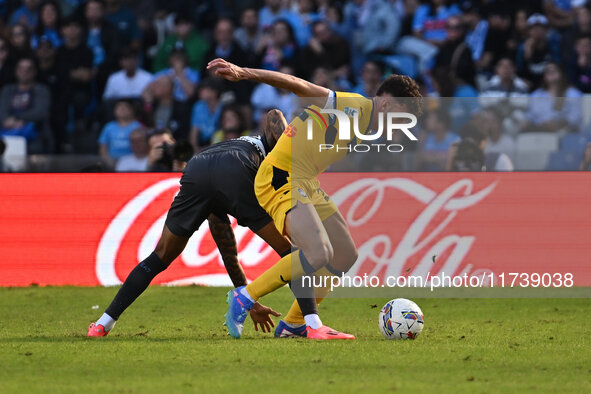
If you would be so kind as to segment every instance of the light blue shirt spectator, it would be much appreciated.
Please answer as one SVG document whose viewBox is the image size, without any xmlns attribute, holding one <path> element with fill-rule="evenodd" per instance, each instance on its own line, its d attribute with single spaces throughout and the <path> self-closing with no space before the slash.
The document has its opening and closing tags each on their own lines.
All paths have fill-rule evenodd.
<svg viewBox="0 0 591 394">
<path fill-rule="evenodd" d="M 183 89 L 180 81 L 175 76 L 173 68 L 169 68 L 156 73 L 153 77 L 153 81 L 164 75 L 172 77 L 174 82 L 173 87 L 173 95 L 175 100 L 183 102 L 187 101 L 189 98 Z M 192 84 L 196 84 L 200 81 L 200 76 L 199 72 L 191 68 L 187 67 L 184 70 L 185 76 Z"/>
<path fill-rule="evenodd" d="M 199 129 L 199 142 L 201 146 L 208 143 L 216 129 L 217 124 L 222 110 L 222 106 L 220 103 L 214 111 L 210 111 L 209 107 L 205 101 L 199 100 L 193 107 L 191 119 L 191 127 L 195 127 Z"/>
<path fill-rule="evenodd" d="M 280 19 L 286 20 L 291 26 L 294 31 L 295 37 L 299 46 L 305 47 L 311 37 L 309 25 L 306 25 L 298 14 L 286 9 L 280 10 L 277 14 L 273 14 L 269 8 L 266 6 L 259 11 L 259 26 L 262 31 L 267 29 L 276 21 Z"/>
<path fill-rule="evenodd" d="M 457 5 L 453 4 L 452 6 L 441 6 L 435 15 L 430 15 L 431 11 L 431 5 L 420 5 L 415 12 L 412 25 L 413 31 L 422 33 L 424 39 L 430 41 L 435 41 L 439 42 L 443 41 L 448 37 L 445 29 L 448 17 L 455 15 L 459 15 L 461 12 Z"/>
<path fill-rule="evenodd" d="M 136 121 L 131 122 L 126 126 L 121 126 L 115 121 L 111 121 L 104 126 L 99 138 L 99 143 L 108 147 L 109 156 L 115 159 L 119 159 L 121 157 L 132 153 L 129 137 L 132 131 L 140 127 L 140 123 Z"/>
<path fill-rule="evenodd" d="M 447 132 L 442 140 L 438 141 L 435 136 L 435 135 L 431 133 L 427 134 L 423 148 L 424 151 L 444 152 L 448 152 L 452 144 L 459 141 L 460 137 L 456 134 L 451 132 Z"/>
<path fill-rule="evenodd" d="M 573 87 L 569 87 L 564 94 L 565 98 L 557 100 L 565 100 L 561 105 L 557 106 L 555 97 L 549 94 L 549 92 L 543 89 L 538 89 L 530 95 L 528 112 L 526 114 L 527 119 L 534 124 L 540 124 L 557 120 L 566 120 L 571 128 L 578 130 L 580 128 L 582 120 L 582 93 Z"/>
</svg>

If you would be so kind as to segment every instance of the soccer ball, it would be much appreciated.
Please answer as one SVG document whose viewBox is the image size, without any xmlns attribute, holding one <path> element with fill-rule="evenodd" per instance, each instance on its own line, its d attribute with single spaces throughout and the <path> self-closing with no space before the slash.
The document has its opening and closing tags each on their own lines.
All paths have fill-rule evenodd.
<svg viewBox="0 0 591 394">
<path fill-rule="evenodd" d="M 424 320 L 423 313 L 416 303 L 404 298 L 398 298 L 387 302 L 381 310 L 379 316 L 379 326 L 380 330 L 386 339 L 414 339 L 420 335 L 424 325 Z"/>
</svg>

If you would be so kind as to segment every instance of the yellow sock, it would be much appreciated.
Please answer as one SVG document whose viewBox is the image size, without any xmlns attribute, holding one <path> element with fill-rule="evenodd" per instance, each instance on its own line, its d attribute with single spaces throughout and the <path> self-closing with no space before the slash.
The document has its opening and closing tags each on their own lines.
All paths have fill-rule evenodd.
<svg viewBox="0 0 591 394">
<path fill-rule="evenodd" d="M 305 324 L 304 318 L 297 300 L 294 300 L 293 304 L 287 314 L 283 320 L 290 324 L 298 325 Z M 319 304 L 326 296 L 330 292 L 330 287 L 325 286 L 315 288 L 316 303 Z M 324 267 L 314 273 L 317 276 L 333 276 L 333 274 Z"/>
<path fill-rule="evenodd" d="M 282 258 L 276 263 L 252 282 L 246 286 L 246 289 L 255 301 L 290 282 L 293 276 L 302 276 L 305 274 L 300 261 L 299 251 L 295 251 Z"/>
</svg>

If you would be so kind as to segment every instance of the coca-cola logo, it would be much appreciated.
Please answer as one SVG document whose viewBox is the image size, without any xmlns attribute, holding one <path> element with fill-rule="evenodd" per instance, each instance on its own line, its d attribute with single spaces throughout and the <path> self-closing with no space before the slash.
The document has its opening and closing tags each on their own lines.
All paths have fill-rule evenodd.
<svg viewBox="0 0 591 394">
<path fill-rule="evenodd" d="M 497 183 L 496 181 L 479 191 L 474 192 L 473 180 L 467 179 L 458 180 L 439 193 L 407 178 L 390 178 L 386 179 L 364 178 L 351 183 L 334 193 L 333 200 L 339 206 L 348 201 L 349 209 L 343 214 L 350 228 L 360 227 L 371 228 L 371 222 L 380 216 L 380 213 L 389 208 L 385 203 L 386 195 L 389 190 L 396 190 L 404 193 L 424 206 L 420 213 L 403 232 L 402 238 L 394 240 L 386 231 L 373 235 L 358 246 L 359 258 L 347 275 L 352 276 L 363 274 L 396 277 L 403 274 L 426 277 L 429 271 L 431 276 L 438 274 L 433 269 L 434 257 L 447 253 L 447 259 L 443 264 L 439 264 L 439 273 L 450 275 L 459 275 L 471 270 L 472 266 L 468 264 L 459 272 L 462 262 L 475 241 L 475 237 L 470 234 L 441 234 L 460 212 L 478 204 L 492 192 Z M 409 259 L 419 257 L 419 263 L 403 271 Z M 435 226 L 430 226 L 437 215 L 444 215 Z"/>
<path fill-rule="evenodd" d="M 415 276 L 436 275 L 432 270 L 433 256 L 446 254 L 447 260 L 439 266 L 439 273 L 460 275 L 472 269 L 471 265 L 461 264 L 476 240 L 471 233 L 444 233 L 449 224 L 463 211 L 481 202 L 495 189 L 496 181 L 479 191 L 474 191 L 473 181 L 469 179 L 459 179 L 439 192 L 410 179 L 395 177 L 386 179 L 372 178 L 363 178 L 349 183 L 339 188 L 332 197 L 336 204 L 347 208 L 342 213 L 351 229 L 363 228 L 365 232 L 377 228 L 374 222 L 387 207 L 387 193 L 400 192 L 424 206 L 417 217 L 409 218 L 401 236 L 394 238 L 387 229 L 382 228 L 358 244 L 359 258 L 348 275 L 364 274 L 396 276 L 403 274 L 411 274 Z M 178 178 L 169 178 L 155 183 L 139 193 L 126 203 L 112 219 L 101 237 L 96 253 L 95 273 L 100 283 L 107 286 L 121 284 L 124 274 L 118 272 L 118 254 L 124 244 L 130 242 L 126 237 L 140 216 L 163 194 L 176 192 L 179 187 Z M 167 284 L 178 284 L 231 285 L 219 253 L 214 246 L 204 253 L 201 246 L 210 232 L 205 222 L 192 237 L 179 259 L 183 267 L 182 275 L 168 281 Z M 233 218 L 232 223 L 238 244 L 240 261 L 247 272 L 251 269 L 260 272 L 276 261 L 277 257 L 265 242 L 246 228 L 238 226 Z M 149 255 L 154 249 L 163 228 L 168 206 L 162 208 L 162 213 L 150 220 L 151 224 L 137 243 L 130 246 L 136 248 L 137 263 Z M 412 272 L 403 270 L 411 258 L 416 260 L 418 255 L 420 261 L 412 267 Z M 434 226 L 434 217 L 444 215 Z"/>
<path fill-rule="evenodd" d="M 123 206 L 110 222 L 100 240 L 96 254 L 95 272 L 98 281 L 105 286 L 121 285 L 123 279 L 117 271 L 117 266 L 122 263 L 118 260 L 118 253 L 126 241 L 126 237 L 142 213 L 162 195 L 179 189 L 179 178 L 169 178 L 155 183 L 135 196 Z M 194 276 L 186 276 L 166 282 L 171 285 L 196 284 L 215 286 L 231 286 L 232 284 L 225 272 L 224 264 L 218 251 L 215 247 L 209 248 L 209 252 L 202 253 L 202 244 L 210 232 L 206 221 L 192 236 L 179 259 L 183 267 L 195 272 Z M 232 223 L 237 244 L 239 246 L 240 262 L 245 269 L 256 266 L 272 257 L 274 252 L 262 239 L 254 234 L 247 228 L 238 226 L 234 218 L 230 218 Z M 148 256 L 154 249 L 159 239 L 165 222 L 167 206 L 163 207 L 164 213 L 156 217 L 137 245 L 137 260 L 135 264 Z M 206 266 L 210 267 L 207 271 L 217 271 L 212 273 L 199 272 Z M 211 265 L 218 267 L 212 270 Z"/>
</svg>

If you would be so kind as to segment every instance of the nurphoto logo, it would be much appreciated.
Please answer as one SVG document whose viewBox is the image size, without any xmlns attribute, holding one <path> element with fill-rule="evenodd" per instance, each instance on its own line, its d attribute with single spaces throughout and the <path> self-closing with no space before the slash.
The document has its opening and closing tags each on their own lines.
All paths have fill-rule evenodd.
<svg viewBox="0 0 591 394">
<path fill-rule="evenodd" d="M 355 108 L 346 107 L 344 111 L 333 109 L 321 109 L 320 113 L 329 115 L 330 124 L 328 125 L 322 120 L 326 127 L 327 132 L 334 124 L 338 119 L 338 130 L 336 140 L 332 143 L 323 143 L 319 144 L 319 152 L 324 151 L 337 150 L 335 151 L 345 150 L 363 153 L 373 151 L 379 152 L 383 150 L 393 153 L 403 152 L 403 146 L 396 143 L 362 143 L 368 141 L 375 141 L 381 138 L 385 134 L 386 140 L 389 142 L 393 141 L 394 132 L 398 130 L 404 133 L 407 138 L 412 141 L 418 141 L 417 137 L 409 130 L 417 125 L 417 119 L 415 115 L 407 112 L 398 112 L 378 113 L 378 129 L 373 133 L 367 134 L 359 130 L 359 110 Z M 307 122 L 307 140 L 313 140 L 313 122 L 320 123 L 321 118 L 312 113 Z M 351 144 L 352 138 L 351 131 L 353 131 L 354 136 L 363 142 L 356 144 Z M 353 119 L 353 125 L 351 125 L 351 116 Z M 338 144 L 339 140 L 343 144 Z M 384 126 L 384 118 L 386 121 Z"/>
</svg>

